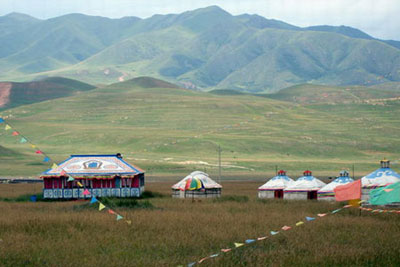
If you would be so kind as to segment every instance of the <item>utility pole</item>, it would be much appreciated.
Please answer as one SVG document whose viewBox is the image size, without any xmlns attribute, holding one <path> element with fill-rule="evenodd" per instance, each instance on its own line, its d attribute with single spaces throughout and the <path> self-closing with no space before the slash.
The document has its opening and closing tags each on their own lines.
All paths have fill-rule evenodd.
<svg viewBox="0 0 400 267">
<path fill-rule="evenodd" d="M 352 176 L 354 177 L 352 177 L 355 181 L 354 171 L 355 173 L 354 168 L 354 163 L 352 166 Z"/>
<path fill-rule="evenodd" d="M 218 150 L 219 166 L 219 181 L 217 182 L 221 183 L 221 152 L 222 150 L 219 144 L 218 146 Z"/>
</svg>

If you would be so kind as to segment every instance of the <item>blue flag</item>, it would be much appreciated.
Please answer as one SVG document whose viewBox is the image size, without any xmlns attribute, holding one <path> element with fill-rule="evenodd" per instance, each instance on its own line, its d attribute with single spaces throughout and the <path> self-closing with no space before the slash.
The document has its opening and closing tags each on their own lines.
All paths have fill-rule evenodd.
<svg viewBox="0 0 400 267">
<path fill-rule="evenodd" d="M 306 217 L 307 222 L 308 221 L 312 221 L 316 219 L 313 217 Z"/>
<path fill-rule="evenodd" d="M 90 204 L 96 203 L 97 201 L 96 197 L 93 196 L 90 202 Z"/>
<path fill-rule="evenodd" d="M 275 235 L 279 233 L 280 232 L 271 231 L 271 233 L 270 231 L 271 235 Z"/>
<path fill-rule="evenodd" d="M 43 162 L 49 162 L 50 160 L 50 158 L 46 157 L 43 159 Z"/>
<path fill-rule="evenodd" d="M 248 244 L 254 242 L 256 241 L 253 239 L 249 239 L 244 242 Z"/>
<path fill-rule="evenodd" d="M 4 123 L 4 119 L 0 117 L 0 123 Z"/>
</svg>

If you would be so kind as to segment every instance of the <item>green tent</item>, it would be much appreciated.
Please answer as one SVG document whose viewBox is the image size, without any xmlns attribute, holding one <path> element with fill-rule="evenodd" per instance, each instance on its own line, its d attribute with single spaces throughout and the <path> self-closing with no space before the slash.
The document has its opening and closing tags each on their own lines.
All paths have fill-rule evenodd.
<svg viewBox="0 0 400 267">
<path fill-rule="evenodd" d="M 387 186 L 375 189 L 370 192 L 370 204 L 375 205 L 384 205 L 393 203 L 397 202 L 400 203 L 400 182 L 398 182 Z"/>
</svg>

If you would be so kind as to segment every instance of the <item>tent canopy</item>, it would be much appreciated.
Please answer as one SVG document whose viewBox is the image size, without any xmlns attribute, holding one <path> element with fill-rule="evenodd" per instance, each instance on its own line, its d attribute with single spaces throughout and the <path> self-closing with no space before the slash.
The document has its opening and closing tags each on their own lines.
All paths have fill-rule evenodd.
<svg viewBox="0 0 400 267">
<path fill-rule="evenodd" d="M 339 177 L 338 177 L 330 183 L 323 187 L 317 192 L 320 193 L 333 193 L 333 191 L 337 186 L 346 184 L 354 181 L 353 179 L 348 176 L 348 172 L 343 171 L 345 172 L 341 172 Z"/>
<path fill-rule="evenodd" d="M 277 190 L 284 189 L 294 183 L 293 179 L 287 176 L 285 171 L 282 170 L 278 172 L 278 175 L 272 178 L 266 183 L 259 187 L 258 190 L 262 191 L 265 190 Z"/>
<path fill-rule="evenodd" d="M 305 171 L 303 176 L 299 178 L 291 185 L 286 188 L 285 191 L 313 191 L 318 190 L 324 186 L 326 185 L 326 184 L 313 176 L 312 175 L 311 171 Z"/>
<path fill-rule="evenodd" d="M 400 181 L 400 175 L 394 171 L 389 167 L 385 167 L 387 168 L 380 168 L 373 172 L 367 175 L 362 178 L 362 187 L 371 187 L 384 186 L 395 183 Z"/>
<path fill-rule="evenodd" d="M 202 184 L 204 189 L 222 188 L 222 186 L 211 179 L 207 173 L 202 172 L 198 171 L 194 171 L 187 176 L 183 179 L 174 185 L 173 184 L 172 189 L 177 190 L 185 190 L 185 188 L 187 180 L 192 179 L 196 179 L 200 180 Z"/>
</svg>

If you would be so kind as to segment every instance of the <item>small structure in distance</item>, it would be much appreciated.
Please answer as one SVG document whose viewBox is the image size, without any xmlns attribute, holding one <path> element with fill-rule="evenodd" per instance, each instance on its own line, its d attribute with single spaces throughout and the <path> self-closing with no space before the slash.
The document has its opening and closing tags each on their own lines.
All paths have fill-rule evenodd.
<svg viewBox="0 0 400 267">
<path fill-rule="evenodd" d="M 208 174 L 200 171 L 194 171 L 177 183 L 172 186 L 172 197 L 177 198 L 213 198 L 220 197 L 221 195 L 222 186 L 210 178 Z M 201 187 L 195 187 L 191 188 L 191 181 L 201 182 Z"/>
<path fill-rule="evenodd" d="M 271 178 L 269 181 L 258 188 L 258 197 L 261 198 L 283 198 L 284 196 L 284 189 L 293 184 L 295 182 L 291 178 L 287 176 L 286 171 L 282 170 L 280 170 L 275 177 Z"/>
<path fill-rule="evenodd" d="M 44 185 L 43 192 L 44 198 L 51 199 L 78 199 L 94 197 L 139 197 L 143 193 L 145 181 L 144 178 L 144 171 L 124 161 L 121 154 L 120 153 L 112 155 L 72 155 L 67 159 L 59 164 L 57 168 L 46 170 L 41 176 Z M 84 194 L 86 189 L 89 194 Z"/>
<path fill-rule="evenodd" d="M 324 200 L 335 201 L 335 196 L 334 189 L 338 186 L 353 182 L 354 181 L 353 179 L 349 177 L 349 173 L 344 170 L 340 172 L 339 177 L 338 177 L 330 183 L 318 190 L 318 200 Z"/>
<path fill-rule="evenodd" d="M 292 185 L 287 187 L 284 191 L 284 199 L 294 199 L 298 200 L 317 199 L 317 191 L 327 184 L 312 176 L 312 171 L 307 170 L 303 172 L 303 176 L 297 179 Z"/>
</svg>

